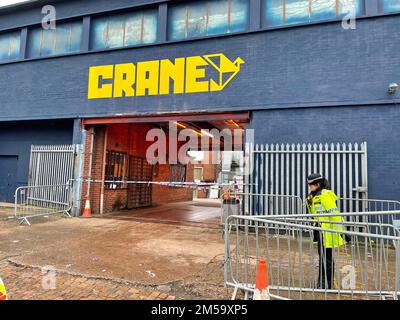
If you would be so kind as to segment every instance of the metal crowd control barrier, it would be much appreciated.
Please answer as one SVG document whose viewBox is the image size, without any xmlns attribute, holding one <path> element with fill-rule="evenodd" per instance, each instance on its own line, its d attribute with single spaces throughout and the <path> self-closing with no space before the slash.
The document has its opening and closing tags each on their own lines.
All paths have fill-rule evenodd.
<svg viewBox="0 0 400 320">
<path fill-rule="evenodd" d="M 269 216 L 279 214 L 290 214 L 307 213 L 307 211 L 305 203 L 301 197 L 296 195 L 272 194 L 245 192 L 232 192 L 232 197 L 239 198 L 243 204 L 242 214 L 254 216 Z M 400 201 L 390 200 L 369 199 L 357 198 L 346 198 L 342 197 L 337 200 L 339 210 L 344 213 L 349 212 L 385 211 L 393 211 L 400 210 Z"/>
<path fill-rule="evenodd" d="M 339 198 L 338 203 L 338 207 L 341 212 L 351 212 L 382 211 L 395 211 L 400 210 L 400 201 L 390 200 L 369 199 L 353 198 Z"/>
<path fill-rule="evenodd" d="M 333 224 L 331 220 L 319 221 L 329 223 L 330 228 L 322 228 L 313 220 L 317 215 L 309 215 L 243 216 L 230 216 L 225 223 L 225 285 L 234 287 L 233 299 L 237 297 L 240 289 L 245 299 L 253 295 L 259 259 L 266 257 L 271 298 L 279 299 L 400 299 L 400 211 L 372 212 L 345 213 L 330 215 L 343 217 L 341 222 Z M 314 243 L 314 234 L 323 235 L 324 231 L 328 236 L 345 238 L 345 243 L 329 250 Z M 375 226 L 375 233 L 369 233 L 367 228 Z M 363 216 L 361 222 L 356 218 Z M 392 224 L 384 222 L 392 220 Z M 322 259 L 318 259 L 320 251 Z M 337 225 L 343 226 L 338 230 Z"/>
<path fill-rule="evenodd" d="M 72 184 L 65 184 L 63 185 L 37 186 L 25 186 L 17 188 L 15 192 L 14 215 L 15 219 L 19 220 L 21 224 L 25 222 L 29 225 L 31 225 L 28 219 L 41 216 L 45 216 L 58 213 L 62 213 L 67 216 L 71 217 L 69 213 L 72 207 L 71 195 L 72 189 Z"/>
<path fill-rule="evenodd" d="M 400 202 L 392 200 L 367 199 L 347 198 L 340 198 L 338 201 L 338 207 L 340 211 L 344 213 L 353 212 L 391 212 L 400 211 Z M 377 223 L 384 222 L 388 224 L 393 224 L 393 217 L 390 215 L 379 216 L 381 215 L 370 216 L 370 219 L 375 219 Z M 376 233 L 374 226 L 366 226 L 368 232 Z M 361 222 L 364 217 L 360 216 L 355 218 L 357 221 Z M 386 230 L 390 232 L 390 229 Z"/>
<path fill-rule="evenodd" d="M 241 206 L 240 214 L 247 216 L 264 216 L 289 215 L 306 214 L 307 212 L 306 204 L 299 196 L 293 195 L 267 194 L 256 193 L 239 192 L 233 193 L 233 197 L 240 200 Z M 368 212 L 377 212 L 400 211 L 400 202 L 393 200 L 365 199 L 359 198 L 339 198 L 337 202 L 339 211 L 343 213 Z M 385 215 L 385 219 L 390 219 L 385 222 L 392 223 L 389 216 Z M 358 222 L 361 222 L 362 216 L 355 218 Z M 367 232 L 374 232 L 374 228 L 370 228 Z M 379 216 L 375 218 L 379 220 Z M 378 223 L 381 221 L 375 221 Z"/>
<path fill-rule="evenodd" d="M 273 194 L 253 193 L 243 193 L 238 195 L 242 196 L 247 202 L 249 204 L 244 206 L 245 215 L 273 215 L 278 213 L 283 214 L 292 214 L 302 212 L 304 207 L 301 197 L 294 195 Z"/>
<path fill-rule="evenodd" d="M 231 197 L 235 202 L 239 209 L 224 210 L 224 205 L 222 208 L 222 222 L 225 223 L 227 217 L 237 212 L 238 212 L 238 215 L 253 216 L 265 215 L 268 216 L 276 214 L 295 214 L 301 212 L 305 212 L 305 207 L 302 200 L 299 196 L 293 195 L 269 194 L 238 192 L 232 192 Z"/>
<path fill-rule="evenodd" d="M 246 205 L 243 206 L 245 215 L 256 216 L 263 216 L 290 215 L 298 217 L 298 214 L 306 214 L 307 210 L 306 205 L 299 196 L 289 195 L 271 195 L 252 193 L 243 193 L 239 195 L 251 205 L 246 207 Z M 373 212 L 400 211 L 400 201 L 375 199 L 351 198 L 342 198 L 344 197 L 338 199 L 338 208 L 342 213 Z M 378 214 L 369 219 L 376 219 L 375 223 L 385 222 L 391 225 L 394 222 L 390 215 L 379 216 Z M 375 233 L 376 231 L 374 226 L 365 224 L 365 228 L 367 232 Z M 363 216 L 355 216 L 353 219 L 358 222 L 362 222 Z M 250 211 L 245 210 L 250 206 Z M 380 221 L 381 219 L 385 219 L 385 221 Z M 386 229 L 386 231 L 390 231 L 390 229 Z"/>
</svg>

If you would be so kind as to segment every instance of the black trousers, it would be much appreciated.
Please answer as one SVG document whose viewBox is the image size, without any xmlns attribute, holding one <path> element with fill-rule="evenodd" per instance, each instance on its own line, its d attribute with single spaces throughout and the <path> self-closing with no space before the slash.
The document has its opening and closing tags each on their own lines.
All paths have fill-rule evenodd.
<svg viewBox="0 0 400 320">
<path fill-rule="evenodd" d="M 314 232 L 318 235 L 316 236 L 318 243 L 319 265 L 318 284 L 320 288 L 327 289 L 333 289 L 334 271 L 334 266 L 333 253 L 332 248 L 325 248 L 324 246 L 322 232 Z"/>
</svg>

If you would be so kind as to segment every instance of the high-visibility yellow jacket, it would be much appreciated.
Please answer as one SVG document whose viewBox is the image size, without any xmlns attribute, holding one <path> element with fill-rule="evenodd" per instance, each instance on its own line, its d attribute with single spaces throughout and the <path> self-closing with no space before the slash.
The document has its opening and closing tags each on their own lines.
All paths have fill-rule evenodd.
<svg viewBox="0 0 400 320">
<path fill-rule="evenodd" d="M 336 194 L 331 190 L 323 189 L 317 193 L 314 197 L 309 196 L 307 203 L 308 212 L 312 214 L 320 214 L 322 215 L 314 218 L 316 220 L 321 221 L 319 224 L 321 228 L 325 229 L 338 230 L 344 231 L 345 229 L 343 223 L 343 217 L 339 216 L 333 216 L 333 214 L 339 213 L 336 203 L 338 198 Z M 326 231 L 322 231 L 323 244 L 325 248 L 335 248 L 343 245 L 345 242 L 342 237 L 342 233 L 335 233 Z"/>
</svg>

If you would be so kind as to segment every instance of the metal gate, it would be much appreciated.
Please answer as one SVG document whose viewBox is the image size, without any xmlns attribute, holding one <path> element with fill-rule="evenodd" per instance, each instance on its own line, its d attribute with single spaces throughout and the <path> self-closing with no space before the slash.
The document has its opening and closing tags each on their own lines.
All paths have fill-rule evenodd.
<svg viewBox="0 0 400 320">
<path fill-rule="evenodd" d="M 150 206 L 152 205 L 152 184 L 129 184 L 128 189 L 128 209 L 132 209 L 141 207 Z M 136 181 L 152 181 L 153 173 L 153 166 L 149 164 L 145 158 L 131 156 L 129 162 L 129 180 Z"/>
<path fill-rule="evenodd" d="M 68 184 L 70 180 L 74 178 L 75 150 L 75 145 L 31 145 L 31 151 L 29 173 L 28 186 L 40 186 L 63 185 Z"/>
<path fill-rule="evenodd" d="M 75 158 L 76 154 L 75 145 L 48 145 L 42 146 L 32 145 L 29 170 L 28 182 L 28 186 L 19 187 L 15 192 L 15 196 L 14 214 L 15 218 L 30 225 L 29 219 L 35 217 L 43 216 L 56 213 L 62 213 L 70 217 L 70 211 L 72 207 L 72 197 L 73 189 L 72 180 L 74 176 Z"/>
<path fill-rule="evenodd" d="M 367 142 L 357 143 L 295 144 L 277 144 L 257 145 L 249 144 L 245 146 L 248 153 L 250 168 L 246 177 L 247 193 L 255 195 L 247 198 L 245 204 L 245 210 L 247 214 L 271 214 L 271 212 L 286 213 L 285 202 L 276 200 L 267 201 L 265 196 L 261 198 L 256 195 L 274 194 L 300 196 L 303 200 L 307 197 L 308 189 L 306 179 L 309 174 L 317 172 L 321 173 L 330 181 L 332 190 L 341 198 L 350 198 L 356 201 L 368 198 L 367 161 Z M 363 206 L 364 202 L 360 201 L 360 210 L 364 211 Z M 348 205 L 344 201 L 343 206 Z"/>
</svg>

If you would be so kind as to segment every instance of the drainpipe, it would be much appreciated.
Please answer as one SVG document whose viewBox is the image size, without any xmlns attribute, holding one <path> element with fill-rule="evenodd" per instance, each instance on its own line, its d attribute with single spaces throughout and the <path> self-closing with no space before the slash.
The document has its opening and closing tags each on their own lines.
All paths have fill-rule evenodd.
<svg viewBox="0 0 400 320">
<path fill-rule="evenodd" d="M 91 183 L 92 173 L 91 175 L 92 169 L 93 159 L 94 141 L 95 134 L 94 131 L 94 127 L 91 127 L 90 132 L 91 136 L 90 155 L 89 161 L 88 176 L 88 181 L 87 194 L 85 195 L 89 196 L 90 194 Z"/>
<path fill-rule="evenodd" d="M 100 214 L 101 216 L 104 212 L 104 182 L 105 178 L 106 160 L 107 149 L 108 137 L 108 127 L 105 128 L 104 139 L 103 158 L 102 175 L 102 179 L 100 197 Z"/>
<path fill-rule="evenodd" d="M 77 183 L 75 187 L 75 198 L 76 200 L 74 216 L 76 216 L 76 217 L 80 215 L 82 196 L 82 190 L 83 178 L 84 166 L 85 150 L 86 132 L 83 128 L 81 131 L 81 143 L 77 145 L 77 166 L 76 170 Z"/>
</svg>

